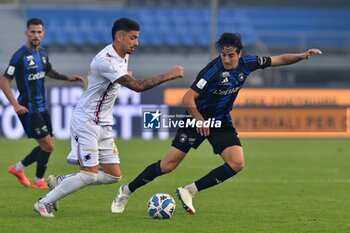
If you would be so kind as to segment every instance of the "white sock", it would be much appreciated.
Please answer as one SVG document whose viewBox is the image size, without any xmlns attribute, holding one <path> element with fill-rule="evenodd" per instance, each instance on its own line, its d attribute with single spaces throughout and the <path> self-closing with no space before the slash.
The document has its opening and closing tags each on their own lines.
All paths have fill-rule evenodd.
<svg viewBox="0 0 350 233">
<path fill-rule="evenodd" d="M 34 178 L 34 182 L 38 182 L 39 181 L 44 180 L 44 178 L 39 178 L 35 176 Z"/>
<path fill-rule="evenodd" d="M 130 190 L 128 185 L 124 185 L 123 188 L 123 192 L 124 192 L 129 195 L 131 195 L 132 192 Z"/>
<path fill-rule="evenodd" d="M 57 182 L 57 184 L 59 184 L 65 179 L 71 176 L 77 175 L 77 173 L 72 173 L 74 174 L 62 175 L 57 176 L 56 180 Z"/>
<path fill-rule="evenodd" d="M 21 161 L 17 162 L 15 165 L 15 169 L 16 171 L 20 171 L 24 170 L 25 166 L 23 165 Z"/>
<path fill-rule="evenodd" d="M 119 182 L 117 181 L 120 181 L 121 177 L 116 177 L 109 174 L 105 173 L 101 170 L 98 170 L 97 178 L 96 182 L 91 185 L 95 185 L 108 184 Z M 74 174 L 63 175 L 57 176 L 57 183 L 60 184 L 63 180 L 68 178 L 68 177 L 76 175 L 76 173 Z"/>
<path fill-rule="evenodd" d="M 96 181 L 97 177 L 96 173 L 81 171 L 80 172 L 65 179 L 56 187 L 51 191 L 43 198 L 39 201 L 42 203 L 52 203 L 82 188 L 92 184 Z"/>
<path fill-rule="evenodd" d="M 197 187 L 196 187 L 195 183 L 192 183 L 183 187 L 188 190 L 192 195 L 196 194 L 198 191 Z"/>
<path fill-rule="evenodd" d="M 120 181 L 121 177 L 116 177 L 104 172 L 101 170 L 99 170 L 97 175 L 97 179 L 95 183 L 91 184 L 93 185 L 110 184 L 115 183 L 119 181 Z"/>
</svg>

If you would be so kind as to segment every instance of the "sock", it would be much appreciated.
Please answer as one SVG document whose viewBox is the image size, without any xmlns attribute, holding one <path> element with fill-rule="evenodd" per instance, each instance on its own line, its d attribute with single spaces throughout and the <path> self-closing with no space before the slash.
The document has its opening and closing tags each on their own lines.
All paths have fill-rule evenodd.
<svg viewBox="0 0 350 233">
<path fill-rule="evenodd" d="M 45 179 L 42 178 L 38 178 L 36 175 L 34 178 L 34 182 L 37 182 Z"/>
<path fill-rule="evenodd" d="M 41 204 L 42 203 L 52 203 L 68 195 L 69 194 L 74 192 L 95 182 L 97 178 L 97 174 L 95 173 L 80 171 L 81 172 L 74 175 L 72 175 L 65 179 L 57 186 L 47 194 L 44 198 L 40 199 Z"/>
<path fill-rule="evenodd" d="M 160 168 L 160 159 L 159 161 L 150 165 L 143 170 L 133 181 L 128 184 L 128 187 L 131 192 L 133 192 L 138 188 L 150 182 L 156 178 L 157 177 L 163 175 Z"/>
<path fill-rule="evenodd" d="M 71 176 L 77 175 L 76 174 L 75 172 L 74 174 L 60 175 L 56 177 L 57 184 L 59 184 L 65 179 Z"/>
<path fill-rule="evenodd" d="M 37 161 L 37 154 L 41 151 L 40 146 L 35 147 L 22 161 L 21 160 L 23 166 L 26 167 L 33 163 Z M 25 168 L 19 169 L 21 167 L 16 168 L 17 171 L 22 170 Z"/>
<path fill-rule="evenodd" d="M 123 189 L 123 192 L 129 195 L 131 195 L 132 192 L 130 190 L 128 185 L 124 185 L 122 189 Z"/>
<path fill-rule="evenodd" d="M 186 189 L 193 195 L 198 192 L 198 189 L 195 183 L 192 183 L 183 187 Z"/>
<path fill-rule="evenodd" d="M 235 175 L 237 173 L 226 163 L 216 168 L 208 173 L 208 174 L 196 181 L 195 182 L 196 188 L 197 186 L 198 191 L 208 188 L 223 182 L 229 178 Z"/>
<path fill-rule="evenodd" d="M 119 180 L 120 182 L 121 177 L 116 177 L 106 173 L 101 170 L 99 170 L 97 175 L 97 179 L 95 183 L 91 184 L 94 185 L 108 184 L 117 183 Z"/>
<path fill-rule="evenodd" d="M 47 165 L 51 152 L 47 152 L 43 151 L 39 148 L 39 153 L 37 153 L 37 162 L 36 177 L 38 177 L 40 179 L 44 177 L 45 172 L 47 168 Z"/>
<path fill-rule="evenodd" d="M 117 181 L 120 181 L 121 177 L 116 177 L 106 173 L 99 169 L 97 176 L 97 178 L 96 182 L 91 185 L 95 185 L 108 184 L 119 182 Z M 57 176 L 56 180 L 59 185 L 64 179 L 65 179 L 71 176 L 77 175 L 75 174 L 69 174 L 67 175 L 63 175 Z"/>
<path fill-rule="evenodd" d="M 16 171 L 20 171 L 24 170 L 25 166 L 23 165 L 21 161 L 17 162 L 15 165 L 15 169 Z"/>
</svg>

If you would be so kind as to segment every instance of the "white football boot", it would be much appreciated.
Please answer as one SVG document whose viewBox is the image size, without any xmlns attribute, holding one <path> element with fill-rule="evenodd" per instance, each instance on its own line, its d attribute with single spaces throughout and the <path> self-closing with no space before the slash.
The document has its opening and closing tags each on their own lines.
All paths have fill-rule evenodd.
<svg viewBox="0 0 350 233">
<path fill-rule="evenodd" d="M 45 217 L 55 217 L 52 212 L 52 204 L 48 203 L 41 203 L 39 202 L 40 198 L 34 205 L 34 211 L 36 211 L 40 216 Z"/>
<path fill-rule="evenodd" d="M 112 213 L 123 213 L 124 210 L 128 200 L 130 198 L 131 194 L 129 194 L 123 191 L 123 189 L 125 185 L 121 185 L 119 189 L 117 194 L 112 203 L 111 208 Z"/>
<path fill-rule="evenodd" d="M 179 187 L 176 191 L 176 193 L 178 197 L 182 204 L 182 205 L 186 212 L 190 214 L 190 215 L 194 215 L 195 213 L 195 208 L 194 208 L 192 203 L 193 195 L 186 189 L 182 187 Z"/>
</svg>

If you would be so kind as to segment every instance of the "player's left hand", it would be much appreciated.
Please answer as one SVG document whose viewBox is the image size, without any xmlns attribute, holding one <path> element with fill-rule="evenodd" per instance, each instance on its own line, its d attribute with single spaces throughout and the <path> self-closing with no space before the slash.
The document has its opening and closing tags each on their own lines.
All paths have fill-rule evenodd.
<svg viewBox="0 0 350 233">
<path fill-rule="evenodd" d="M 305 53 L 305 59 L 309 59 L 312 55 L 317 54 L 322 55 L 322 51 L 318 49 L 312 48 L 313 49 L 308 49 Z"/>
<path fill-rule="evenodd" d="M 75 82 L 73 81 L 78 81 L 82 83 L 83 87 L 85 84 L 85 79 L 82 77 L 78 75 L 73 75 L 68 77 L 68 81 Z"/>
</svg>

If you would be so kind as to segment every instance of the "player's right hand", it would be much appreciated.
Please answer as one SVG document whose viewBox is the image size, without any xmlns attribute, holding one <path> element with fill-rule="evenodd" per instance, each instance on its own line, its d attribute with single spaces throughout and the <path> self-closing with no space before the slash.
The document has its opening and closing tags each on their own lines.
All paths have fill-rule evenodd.
<svg viewBox="0 0 350 233">
<path fill-rule="evenodd" d="M 19 115 L 20 115 L 24 114 L 28 112 L 28 109 L 25 107 L 19 104 L 14 106 L 14 111 Z"/>
<path fill-rule="evenodd" d="M 184 67 L 180 66 L 176 66 L 172 68 L 170 72 L 171 76 L 175 78 L 183 78 L 184 76 Z"/>
<path fill-rule="evenodd" d="M 198 134 L 200 134 L 202 136 L 209 136 L 210 132 L 210 131 L 209 127 L 204 127 L 204 126 L 202 123 L 202 126 L 201 127 L 197 127 L 196 129 Z M 204 122 L 202 121 L 203 124 Z"/>
<path fill-rule="evenodd" d="M 312 48 L 313 49 L 308 49 L 305 53 L 305 59 L 309 59 L 312 55 L 317 54 L 322 55 L 322 51 L 321 50 Z"/>
</svg>

